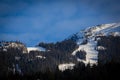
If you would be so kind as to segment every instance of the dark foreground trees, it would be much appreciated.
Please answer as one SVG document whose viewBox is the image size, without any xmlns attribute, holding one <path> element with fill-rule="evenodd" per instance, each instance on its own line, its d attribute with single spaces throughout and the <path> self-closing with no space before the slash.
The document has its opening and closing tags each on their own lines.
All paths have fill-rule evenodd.
<svg viewBox="0 0 120 80">
<path fill-rule="evenodd" d="M 30 74 L 18 75 L 20 74 L 15 74 L 13 75 L 12 73 L 7 76 L 1 76 L 1 80 L 6 80 L 4 79 L 11 80 L 110 80 L 108 79 L 113 80 L 117 79 L 119 80 L 120 78 L 119 73 L 120 75 L 120 63 L 117 63 L 113 61 L 112 61 L 108 63 L 107 63 L 103 65 L 104 64 L 93 65 L 92 67 L 88 64 L 86 67 L 83 63 L 79 63 L 79 64 L 75 66 L 73 70 L 66 70 L 63 72 L 62 72 L 57 69 L 56 68 L 55 72 L 51 72 L 48 68 L 45 73 L 39 72 L 35 73 L 28 75 Z"/>
</svg>

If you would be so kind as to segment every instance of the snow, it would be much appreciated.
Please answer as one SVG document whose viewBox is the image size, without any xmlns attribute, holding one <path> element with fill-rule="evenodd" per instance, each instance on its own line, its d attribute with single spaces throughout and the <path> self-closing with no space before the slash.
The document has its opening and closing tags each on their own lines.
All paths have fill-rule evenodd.
<svg viewBox="0 0 120 80">
<path fill-rule="evenodd" d="M 84 50 L 86 53 L 86 60 L 82 60 L 78 58 L 76 59 L 79 61 L 81 61 L 85 63 L 85 64 L 89 63 L 94 64 L 96 64 L 98 59 L 98 51 L 95 49 L 100 49 L 104 50 L 107 49 L 101 46 L 98 46 L 97 48 L 97 42 L 99 39 L 100 41 L 100 37 L 98 36 L 107 36 L 111 34 L 111 35 L 116 36 L 120 36 L 120 23 L 112 23 L 110 24 L 104 24 L 96 26 L 90 27 L 84 30 L 83 33 L 84 34 L 82 40 L 80 37 L 80 40 L 78 40 L 77 44 L 79 45 L 79 48 L 74 51 L 73 51 L 72 55 L 75 56 L 77 51 Z M 79 43 L 83 43 L 81 41 L 84 41 L 86 39 L 88 41 L 87 44 L 78 44 Z M 77 34 L 81 36 L 81 32 L 80 32 Z M 95 38 L 98 40 L 96 41 L 95 42 Z"/>
<path fill-rule="evenodd" d="M 27 47 L 28 53 L 31 51 L 45 51 L 45 48 L 39 47 Z"/>
<path fill-rule="evenodd" d="M 120 36 L 120 32 L 111 32 L 110 35 L 115 36 Z"/>
<path fill-rule="evenodd" d="M 46 57 L 39 55 L 35 57 L 42 59 L 45 59 Z"/>
<path fill-rule="evenodd" d="M 96 29 L 92 31 L 95 32 L 100 32 L 98 31 L 103 30 L 111 27 L 115 25 L 117 23 L 114 23 L 110 24 L 102 24 L 101 27 L 96 26 Z"/>
<path fill-rule="evenodd" d="M 19 45 L 15 43 L 11 43 L 10 46 L 13 47 L 17 47 Z"/>
<path fill-rule="evenodd" d="M 120 36 L 120 32 L 116 32 L 115 31 L 114 36 Z"/>
<path fill-rule="evenodd" d="M 58 66 L 59 70 L 64 71 L 67 69 L 73 70 L 72 69 L 74 68 L 75 64 L 73 63 L 65 63 L 63 64 L 59 64 Z"/>
<path fill-rule="evenodd" d="M 72 53 L 73 56 L 76 55 L 76 52 L 82 50 L 84 50 L 86 53 L 86 60 L 82 60 L 78 58 L 77 60 L 79 61 L 83 61 L 86 65 L 87 63 L 96 64 L 97 63 L 97 59 L 98 53 L 95 49 L 96 45 L 97 44 L 93 41 L 88 42 L 87 44 L 83 45 L 79 45 L 79 48 Z"/>
<path fill-rule="evenodd" d="M 120 25 L 120 23 L 112 23 L 110 24 L 103 24 L 98 26 L 94 26 L 90 28 L 86 29 L 85 30 L 86 34 L 84 35 L 89 35 L 89 37 L 98 36 L 107 36 L 109 33 L 118 31 L 118 29 L 117 29 Z M 101 33 L 102 33 L 102 34 L 101 35 Z"/>
<path fill-rule="evenodd" d="M 2 50 L 5 52 L 7 52 L 7 49 L 5 48 Z"/>
<path fill-rule="evenodd" d="M 90 28 L 92 31 L 93 32 L 98 32 L 102 30 L 109 29 L 114 27 L 114 28 L 118 26 L 115 26 L 119 24 L 113 23 L 110 24 L 103 24 L 99 26 L 94 26 Z M 89 30 L 88 28 L 87 31 Z"/>
<path fill-rule="evenodd" d="M 98 50 L 106 50 L 106 48 L 102 46 L 98 46 L 97 49 Z"/>
</svg>

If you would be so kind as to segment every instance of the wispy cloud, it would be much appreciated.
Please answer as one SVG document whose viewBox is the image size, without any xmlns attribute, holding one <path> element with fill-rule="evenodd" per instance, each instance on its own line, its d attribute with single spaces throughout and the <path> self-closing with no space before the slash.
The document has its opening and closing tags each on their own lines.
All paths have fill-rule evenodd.
<svg viewBox="0 0 120 80">
<path fill-rule="evenodd" d="M 57 41 L 61 40 L 74 33 L 86 27 L 98 24 L 114 22 L 116 22 L 120 21 L 120 4 L 119 6 L 120 1 L 118 0 L 99 0 L 101 1 L 95 0 L 50 0 L 52 1 L 46 0 L 0 0 L 0 40 L 19 40 L 23 41 L 29 45 L 32 45 L 40 41 L 47 41 L 45 42 Z"/>
</svg>

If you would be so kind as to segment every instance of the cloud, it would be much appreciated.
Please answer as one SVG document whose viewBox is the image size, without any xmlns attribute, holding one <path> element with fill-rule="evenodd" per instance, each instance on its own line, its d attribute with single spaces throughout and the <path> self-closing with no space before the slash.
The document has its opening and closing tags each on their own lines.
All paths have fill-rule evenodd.
<svg viewBox="0 0 120 80">
<path fill-rule="evenodd" d="M 120 5 L 120 0 L 98 0 L 100 1 L 96 0 L 82 0 L 82 3 L 88 6 L 92 9 L 96 11 L 99 11 L 99 13 L 104 13 L 106 16 L 111 17 L 111 15 L 117 16 L 116 15 L 120 16 L 120 7 L 119 3 Z"/>
<path fill-rule="evenodd" d="M 4 17 L 15 16 L 18 14 L 19 14 L 20 11 L 25 10 L 28 6 L 29 8 L 29 4 L 24 2 L 8 3 L 4 2 L 0 2 L 0 17 Z"/>
<path fill-rule="evenodd" d="M 0 40 L 5 40 L 9 41 L 13 40 L 11 41 L 19 40 L 26 44 L 28 46 L 33 45 L 37 45 L 37 42 L 40 42 L 40 39 L 42 41 L 41 37 L 42 35 L 43 34 L 35 33 L 30 33 L 16 34 L 11 34 L 3 33 L 5 34 L 0 34 Z"/>
<path fill-rule="evenodd" d="M 119 22 L 120 20 L 120 4 L 119 6 L 120 1 L 116 0 L 71 0 L 54 0 L 50 1 L 46 0 L 0 0 L 0 39 L 9 40 L 14 40 L 18 39 L 23 41 L 29 45 L 34 44 L 35 44 L 40 41 L 44 41 L 49 42 L 62 40 L 73 33 L 75 33 L 82 29 L 86 27 L 104 23 Z"/>
</svg>

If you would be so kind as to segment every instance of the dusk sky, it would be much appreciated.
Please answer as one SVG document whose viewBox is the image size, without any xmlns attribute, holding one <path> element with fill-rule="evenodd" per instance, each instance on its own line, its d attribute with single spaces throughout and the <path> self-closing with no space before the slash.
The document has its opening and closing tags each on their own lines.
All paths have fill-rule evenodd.
<svg viewBox="0 0 120 80">
<path fill-rule="evenodd" d="M 8 41 L 13 40 L 19 40 L 24 43 L 28 46 L 34 46 L 38 44 L 40 42 L 54 42 L 63 40 L 74 33 L 78 32 L 82 29 L 96 25 L 101 24 L 109 23 L 120 22 L 120 0 L 0 0 L 0 40 L 4 40 Z"/>
</svg>

